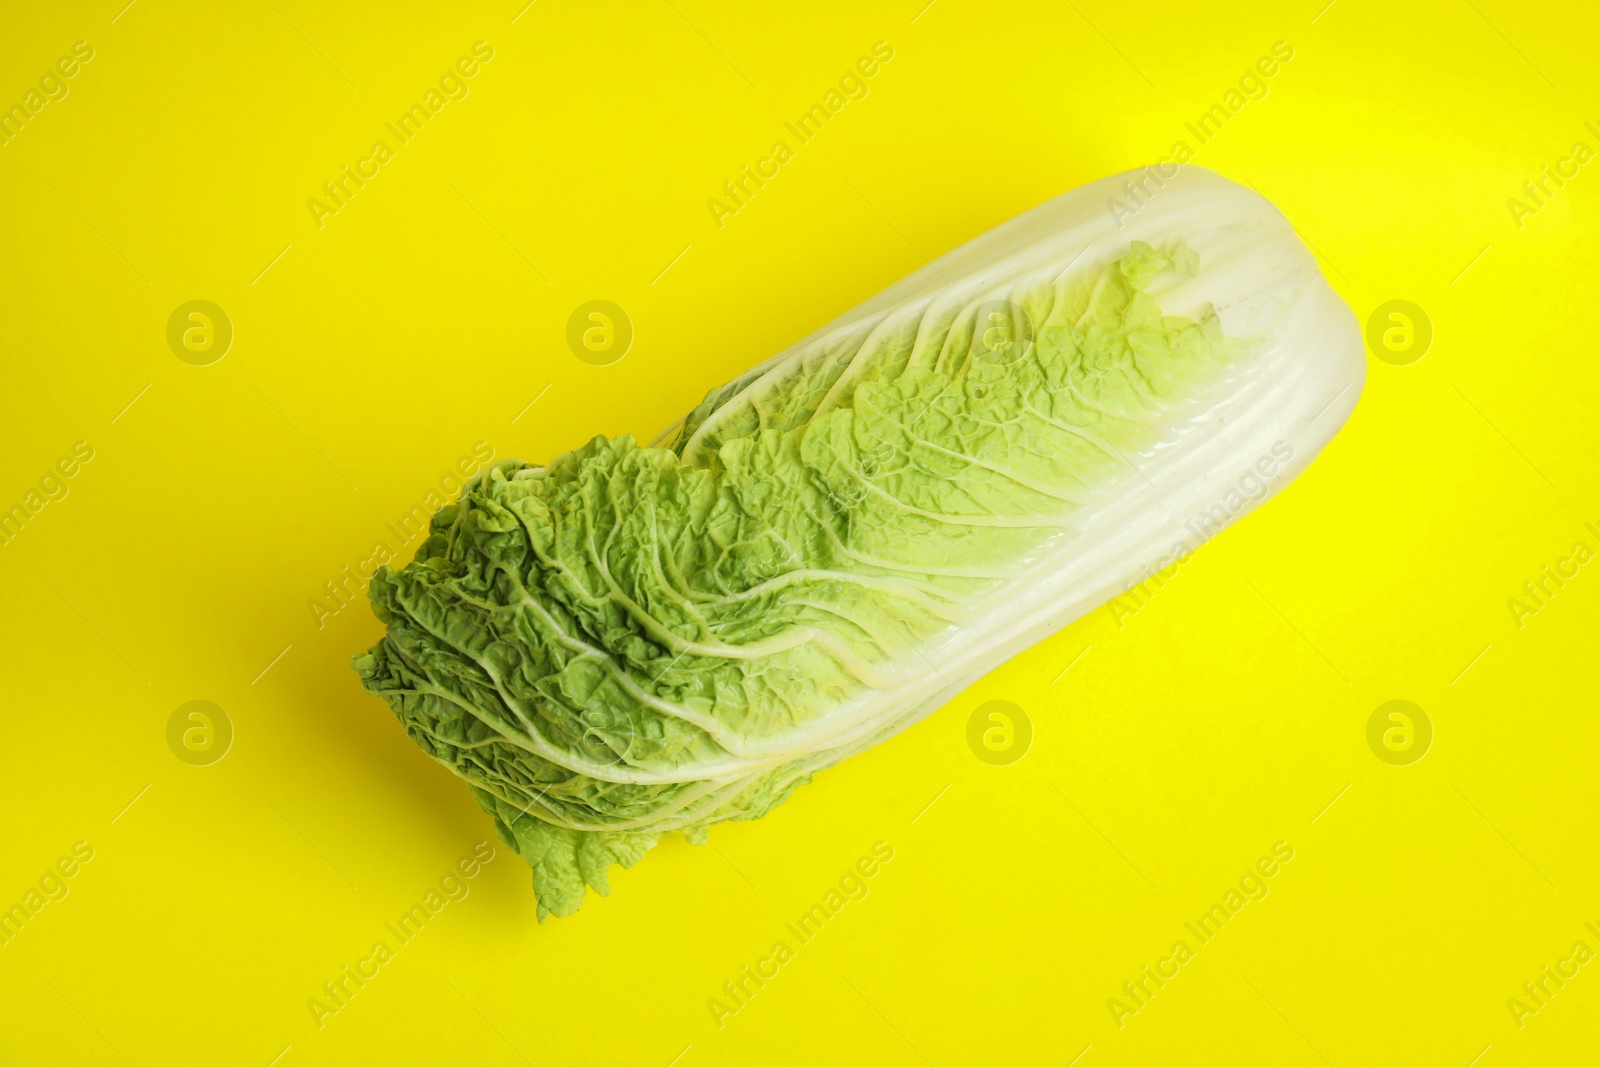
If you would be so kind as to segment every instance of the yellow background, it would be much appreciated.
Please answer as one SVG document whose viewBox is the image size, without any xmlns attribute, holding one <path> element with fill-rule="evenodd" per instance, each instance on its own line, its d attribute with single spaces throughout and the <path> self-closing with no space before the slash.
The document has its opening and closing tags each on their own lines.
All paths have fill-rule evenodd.
<svg viewBox="0 0 1600 1067">
<path fill-rule="evenodd" d="M 0 39 L 0 102 L 17 101 L 79 39 L 96 55 L 0 154 L 1 505 L 15 504 L 81 439 L 96 455 L 0 554 L 5 699 L 0 904 L 15 903 L 79 840 L 96 855 L 0 953 L 0 1064 L 284 1064 L 1069 1064 L 1571 1064 L 1592 1062 L 1600 1031 L 1600 963 L 1591 962 L 1519 1030 L 1506 1002 L 1600 923 L 1595 794 L 1598 566 L 1592 562 L 1519 630 L 1506 602 L 1600 523 L 1594 323 L 1600 164 L 1593 162 L 1519 228 L 1505 202 L 1600 124 L 1592 7 L 1509 3 L 1137 4 L 821 3 L 790 13 L 716 2 L 348 5 L 107 0 L 7 10 Z M 1101 609 L 998 670 L 912 731 L 823 775 L 764 821 L 717 827 L 706 849 L 668 840 L 572 918 L 536 925 L 527 868 L 506 849 L 320 1031 L 306 1005 L 492 829 L 461 783 L 418 751 L 347 666 L 381 631 L 362 603 L 317 625 L 308 606 L 482 439 L 502 456 L 545 459 L 597 433 L 652 435 L 713 387 L 957 244 L 1070 187 L 1157 159 L 1279 39 L 1295 56 L 1196 158 L 1281 205 L 1362 321 L 1385 300 L 1414 300 L 1436 329 L 1426 358 L 1402 368 L 1371 360 L 1366 395 L 1336 442 L 1292 488 L 1201 551 L 1134 616 Z M 480 39 L 496 50 L 469 87 L 319 230 L 305 204 Z M 1120 1030 L 1107 1004 L 1279 840 L 1296 851 L 1269 887 Z M 706 1005 L 879 840 L 896 850 L 869 887 L 719 1030 Z M 705 204 L 881 39 L 895 58 L 720 230 Z M 621 363 L 590 367 L 565 347 L 567 315 L 596 297 L 625 307 L 637 336 Z M 989 767 L 966 747 L 967 717 L 990 698 L 1025 708 L 1036 736 L 1020 763 Z M 1423 707 L 1437 734 L 1420 763 L 1386 766 L 1364 739 L 1372 710 L 1397 697 Z M 220 363 L 186 365 L 166 345 L 168 315 L 192 298 L 224 307 L 236 337 Z M 224 708 L 236 737 L 220 763 L 190 767 L 167 746 L 167 719 L 193 698 Z"/>
</svg>

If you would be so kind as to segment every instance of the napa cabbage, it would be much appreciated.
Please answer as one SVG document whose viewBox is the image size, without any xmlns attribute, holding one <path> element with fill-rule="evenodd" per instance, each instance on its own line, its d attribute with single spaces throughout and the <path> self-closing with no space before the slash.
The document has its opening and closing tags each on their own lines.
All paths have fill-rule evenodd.
<svg viewBox="0 0 1600 1067">
<path fill-rule="evenodd" d="M 439 513 L 411 563 L 373 575 L 370 601 L 387 634 L 353 663 L 366 690 L 385 699 L 415 743 L 465 781 L 505 842 L 531 866 L 540 919 L 575 912 L 589 887 L 606 894 L 611 866 L 630 867 L 669 832 L 703 843 L 712 824 L 764 816 L 819 771 L 915 722 L 993 666 L 1121 590 L 1116 586 L 1160 551 L 1213 485 L 1269 437 L 1299 434 L 1301 466 L 1333 432 L 1308 422 L 1342 374 L 1360 380 L 1360 342 L 1349 316 L 1271 205 L 1207 172 L 1190 169 L 1123 233 L 1088 215 L 1094 198 L 1071 194 L 950 255 L 748 374 L 718 389 L 653 443 L 601 436 L 543 465 L 505 459 L 480 473 Z M 1326 422 L 1336 427 L 1355 399 L 1349 395 Z"/>
</svg>

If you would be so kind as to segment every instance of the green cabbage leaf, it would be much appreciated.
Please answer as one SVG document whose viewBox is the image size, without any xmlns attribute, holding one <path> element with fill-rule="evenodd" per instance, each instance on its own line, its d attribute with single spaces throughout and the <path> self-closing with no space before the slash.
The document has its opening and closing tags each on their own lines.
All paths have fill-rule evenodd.
<svg viewBox="0 0 1600 1067">
<path fill-rule="evenodd" d="M 504 840 L 531 865 L 540 918 L 575 912 L 589 887 L 605 895 L 611 865 L 632 866 L 667 832 L 702 842 L 711 823 L 763 816 L 823 768 L 893 733 L 928 710 L 943 642 L 1015 588 L 1029 568 L 1084 535 L 1079 517 L 1119 486 L 1141 478 L 1134 459 L 1161 444 L 1183 410 L 1247 356 L 1206 305 L 1190 318 L 1166 314 L 1147 290 L 1161 275 L 1194 275 L 1199 263 L 1190 248 L 1133 241 L 1101 268 L 1037 273 L 998 290 L 913 300 L 858 321 L 714 392 L 655 445 L 599 437 L 542 467 L 508 459 L 483 472 L 433 518 L 429 536 L 408 566 L 374 575 L 369 599 L 388 633 L 353 663 L 365 688 L 388 702 L 412 740 L 466 781 Z"/>
</svg>

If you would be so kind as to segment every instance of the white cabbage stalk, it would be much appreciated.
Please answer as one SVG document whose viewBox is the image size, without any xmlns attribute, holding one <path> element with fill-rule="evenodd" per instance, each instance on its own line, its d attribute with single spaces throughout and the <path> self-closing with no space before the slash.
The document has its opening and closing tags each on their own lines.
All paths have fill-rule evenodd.
<svg viewBox="0 0 1600 1067">
<path fill-rule="evenodd" d="M 355 667 L 422 747 L 466 780 L 507 841 L 532 865 L 540 916 L 576 911 L 588 884 L 605 893 L 610 863 L 633 864 L 666 831 L 681 830 L 698 842 L 715 821 L 762 816 L 815 772 L 898 732 L 944 704 L 977 678 L 1195 547 L 1287 483 L 1315 457 L 1354 408 L 1366 371 L 1360 329 L 1286 219 L 1260 195 L 1200 168 L 1183 167 L 1119 222 L 1107 206 L 1132 175 L 1112 177 L 1063 195 L 954 250 L 718 391 L 650 446 L 602 438 L 540 467 L 507 460 L 473 479 L 405 570 L 374 575 L 371 600 L 390 631 Z"/>
</svg>

